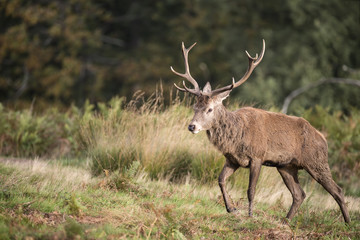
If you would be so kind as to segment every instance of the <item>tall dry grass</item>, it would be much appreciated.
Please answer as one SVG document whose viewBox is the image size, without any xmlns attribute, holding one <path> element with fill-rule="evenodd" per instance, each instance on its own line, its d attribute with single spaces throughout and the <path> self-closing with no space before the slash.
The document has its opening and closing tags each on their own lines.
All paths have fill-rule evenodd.
<svg viewBox="0 0 360 240">
<path fill-rule="evenodd" d="M 151 178 L 159 178 L 168 177 L 172 180 L 178 180 L 189 174 L 196 179 L 205 182 L 215 179 L 222 167 L 224 159 L 207 140 L 205 134 L 191 135 L 187 130 L 187 125 L 191 118 L 192 111 L 187 100 L 176 98 L 170 106 L 165 109 L 162 108 L 162 100 L 161 95 L 156 95 L 149 99 L 145 100 L 138 96 L 127 104 L 121 99 L 113 99 L 107 107 L 103 106 L 98 114 L 82 121 L 80 131 L 80 135 L 89 157 L 94 161 L 91 168 L 93 175 L 98 175 L 106 170 L 113 171 L 127 169 L 133 161 L 140 161 L 141 165 Z"/>
</svg>

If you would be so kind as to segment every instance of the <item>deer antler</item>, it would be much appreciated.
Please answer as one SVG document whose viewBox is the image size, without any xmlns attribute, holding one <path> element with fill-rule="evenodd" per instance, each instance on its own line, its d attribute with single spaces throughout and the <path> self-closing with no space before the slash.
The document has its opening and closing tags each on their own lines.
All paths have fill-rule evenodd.
<svg viewBox="0 0 360 240">
<path fill-rule="evenodd" d="M 173 73 L 188 80 L 194 87 L 194 89 L 190 89 L 186 87 L 185 82 L 184 80 L 183 83 L 184 88 L 182 88 L 178 87 L 174 82 L 175 87 L 179 90 L 184 92 L 188 92 L 193 94 L 196 95 L 200 95 L 201 93 L 199 86 L 195 79 L 191 76 L 189 67 L 188 58 L 188 54 L 191 49 L 195 46 L 196 42 L 188 48 L 186 49 L 183 41 L 182 44 L 182 49 L 184 57 L 185 63 L 185 73 L 183 74 L 176 71 L 171 67 L 173 66 L 170 67 Z"/>
<path fill-rule="evenodd" d="M 228 91 L 239 86 L 245 82 L 248 79 L 255 68 L 262 60 L 265 52 L 265 41 L 263 38 L 263 47 L 260 55 L 259 57 L 257 53 L 256 56 L 254 58 L 250 56 L 250 54 L 246 51 L 245 51 L 248 57 L 249 61 L 248 69 L 242 78 L 236 82 L 234 78 L 232 80 L 232 84 L 229 85 L 222 88 L 217 89 L 212 91 L 210 94 L 212 96 L 216 95 L 225 91 Z"/>
</svg>

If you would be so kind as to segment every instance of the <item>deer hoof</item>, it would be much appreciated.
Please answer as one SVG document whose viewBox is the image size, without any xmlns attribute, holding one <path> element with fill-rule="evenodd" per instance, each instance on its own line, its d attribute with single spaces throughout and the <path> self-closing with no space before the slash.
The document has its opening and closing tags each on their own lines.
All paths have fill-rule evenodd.
<svg viewBox="0 0 360 240">
<path fill-rule="evenodd" d="M 227 208 L 227 212 L 230 213 L 235 212 L 237 209 L 234 207 L 230 207 L 232 208 Z"/>
</svg>

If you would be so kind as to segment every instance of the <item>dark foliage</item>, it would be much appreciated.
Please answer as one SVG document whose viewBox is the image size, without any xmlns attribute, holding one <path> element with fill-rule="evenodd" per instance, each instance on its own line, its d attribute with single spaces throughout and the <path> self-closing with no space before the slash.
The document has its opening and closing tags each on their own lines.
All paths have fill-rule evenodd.
<svg viewBox="0 0 360 240">
<path fill-rule="evenodd" d="M 169 65 L 182 69 L 182 61 L 179 49 L 182 40 L 188 45 L 198 42 L 190 57 L 190 63 L 193 74 L 202 86 L 209 80 L 216 86 L 229 84 L 232 76 L 241 77 L 248 65 L 244 52 L 245 48 L 253 55 L 261 50 L 261 38 L 267 41 L 267 49 L 264 60 L 247 83 L 233 94 L 246 101 L 280 106 L 285 96 L 298 87 L 327 77 L 360 78 L 360 1 L 317 0 L 305 3 L 301 1 L 207 1 L 203 0 L 193 1 L 146 1 L 114 0 L 100 1 L 88 0 L 66 1 L 47 1 L 3 0 L 0 5 L 0 101 L 12 106 L 21 107 L 36 99 L 36 107 L 43 108 L 49 104 L 59 104 L 65 106 L 73 102 L 80 105 L 88 98 L 91 102 L 106 101 L 116 94 L 129 96 L 139 89 L 146 89 L 151 94 L 160 80 L 167 86 L 180 80 L 170 72 Z M 351 106 L 359 107 L 360 101 L 359 89 L 344 85 L 328 85 L 314 89 L 299 97 L 292 105 L 292 109 L 320 104 L 339 109 L 347 109 Z"/>
</svg>

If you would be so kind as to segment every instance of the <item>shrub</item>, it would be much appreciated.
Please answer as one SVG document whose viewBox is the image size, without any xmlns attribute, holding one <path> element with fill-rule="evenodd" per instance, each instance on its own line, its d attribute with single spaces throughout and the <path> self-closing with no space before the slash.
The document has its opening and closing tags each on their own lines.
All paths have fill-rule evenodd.
<svg viewBox="0 0 360 240">
<path fill-rule="evenodd" d="M 108 176 L 107 177 L 106 185 L 111 189 L 116 189 L 116 190 L 132 192 L 140 193 L 140 187 L 135 178 L 136 175 L 140 169 L 140 162 L 136 161 L 135 161 L 128 167 L 130 168 L 125 169 L 122 171 L 119 170 Z"/>
</svg>

